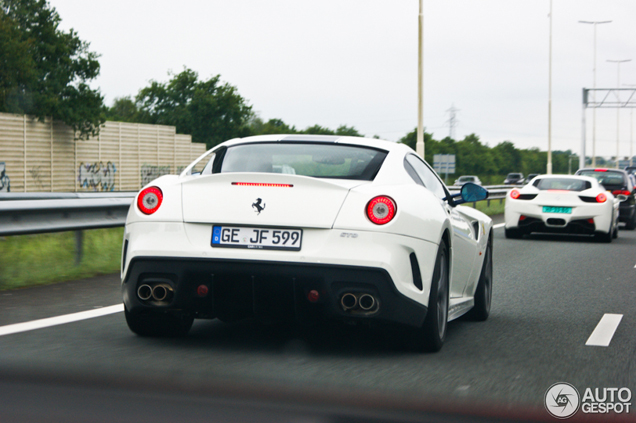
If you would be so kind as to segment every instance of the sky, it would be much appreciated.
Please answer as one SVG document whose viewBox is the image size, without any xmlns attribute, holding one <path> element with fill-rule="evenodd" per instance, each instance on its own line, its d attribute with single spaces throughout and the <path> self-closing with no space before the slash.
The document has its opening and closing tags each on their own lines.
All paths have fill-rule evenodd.
<svg viewBox="0 0 636 423">
<path fill-rule="evenodd" d="M 233 84 L 263 120 L 278 118 L 300 129 L 316 124 L 334 129 L 340 125 L 353 126 L 365 135 L 396 141 L 417 126 L 417 50 L 418 0 L 200 0 L 165 1 L 161 0 L 48 0 L 62 18 L 61 29 L 74 29 L 100 55 L 101 73 L 92 86 L 99 87 L 108 106 L 118 97 L 133 96 L 152 80 L 164 82 L 187 66 L 205 79 L 218 74 L 223 81 Z M 474 133 L 489 146 L 510 140 L 518 147 L 547 149 L 548 127 L 549 37 L 550 0 L 424 0 L 424 126 L 437 140 L 449 135 L 449 109 L 456 108 L 455 139 Z M 581 89 L 593 87 L 593 26 L 577 23 L 581 20 L 613 22 L 597 26 L 597 88 L 617 87 L 617 65 L 606 60 L 634 59 L 620 66 L 621 85 L 636 83 L 636 0 L 554 0 L 552 18 L 552 149 L 579 152 L 582 129 Z M 610 157 L 617 153 L 617 113 L 614 108 L 596 111 L 596 155 Z M 630 110 L 621 110 L 618 153 L 622 156 L 630 154 Z M 591 152 L 592 110 L 587 111 L 587 154 Z"/>
</svg>

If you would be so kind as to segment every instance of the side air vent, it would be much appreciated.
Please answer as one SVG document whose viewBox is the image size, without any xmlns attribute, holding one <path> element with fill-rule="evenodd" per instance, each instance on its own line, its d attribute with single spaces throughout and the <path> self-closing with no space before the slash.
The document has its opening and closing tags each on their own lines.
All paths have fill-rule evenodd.
<svg viewBox="0 0 636 423">
<path fill-rule="evenodd" d="M 476 241 L 477 240 L 479 240 L 480 232 L 479 230 L 480 226 L 478 221 L 473 221 L 472 224 L 474 231 Z"/>
<path fill-rule="evenodd" d="M 595 203 L 597 202 L 596 197 L 579 196 L 580 199 L 585 202 L 590 203 Z"/>
<path fill-rule="evenodd" d="M 128 245 L 128 240 L 125 240 L 123 248 L 122 259 L 121 268 L 121 272 L 123 273 L 126 261 Z"/>
<path fill-rule="evenodd" d="M 410 259 L 411 266 L 413 278 L 413 282 L 416 287 L 421 290 L 423 289 L 423 285 L 418 261 L 416 256 L 415 253 L 411 253 L 409 257 Z"/>
<path fill-rule="evenodd" d="M 531 200 L 535 198 L 538 194 L 520 194 L 518 198 L 520 200 Z"/>
</svg>

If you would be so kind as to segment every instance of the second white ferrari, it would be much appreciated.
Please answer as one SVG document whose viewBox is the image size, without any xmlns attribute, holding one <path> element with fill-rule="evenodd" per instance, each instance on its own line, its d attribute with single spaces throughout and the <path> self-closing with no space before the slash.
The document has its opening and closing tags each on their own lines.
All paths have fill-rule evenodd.
<svg viewBox="0 0 636 423">
<path fill-rule="evenodd" d="M 627 198 L 623 195 L 615 196 L 600 185 L 595 178 L 583 176 L 561 175 L 539 175 L 529 184 L 521 188 L 512 189 L 507 196 L 505 208 L 505 234 L 507 238 L 520 238 L 525 234 L 529 234 L 533 232 L 579 234 L 593 235 L 602 242 L 610 242 L 618 236 L 618 214 L 619 203 Z"/>
</svg>

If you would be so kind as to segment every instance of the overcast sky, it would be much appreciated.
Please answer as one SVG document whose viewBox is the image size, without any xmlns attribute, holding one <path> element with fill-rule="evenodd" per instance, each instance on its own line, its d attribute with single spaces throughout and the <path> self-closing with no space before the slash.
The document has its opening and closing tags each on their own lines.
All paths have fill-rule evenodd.
<svg viewBox="0 0 636 423">
<path fill-rule="evenodd" d="M 365 135 L 396 141 L 417 124 L 417 26 L 418 0 L 209 0 L 203 1 L 123 0 L 49 0 L 61 15 L 63 29 L 73 28 L 100 55 L 101 73 L 94 85 L 100 88 L 109 106 L 116 97 L 134 95 L 151 80 L 167 81 L 169 71 L 180 72 L 184 66 L 196 70 L 203 79 L 220 73 L 222 80 L 234 85 L 264 120 L 278 118 L 301 129 L 316 124 L 334 128 L 342 124 L 354 126 Z M 424 0 L 425 126 L 438 139 L 448 135 L 449 108 L 457 107 L 456 139 L 474 133 L 491 146 L 508 139 L 521 148 L 536 147 L 547 149 L 548 115 L 549 0 Z M 553 149 L 579 151 L 581 132 L 581 89 L 592 86 L 593 50 L 593 25 L 578 24 L 578 20 L 613 20 L 597 29 L 597 87 L 616 87 L 617 67 L 606 59 L 635 59 L 621 66 L 621 84 L 636 84 L 636 0 L 553 0 Z M 597 154 L 612 156 L 616 150 L 616 110 L 599 110 L 597 116 Z M 630 154 L 630 110 L 621 111 L 621 155 Z M 588 111 L 588 140 L 591 140 L 592 111 Z"/>
</svg>

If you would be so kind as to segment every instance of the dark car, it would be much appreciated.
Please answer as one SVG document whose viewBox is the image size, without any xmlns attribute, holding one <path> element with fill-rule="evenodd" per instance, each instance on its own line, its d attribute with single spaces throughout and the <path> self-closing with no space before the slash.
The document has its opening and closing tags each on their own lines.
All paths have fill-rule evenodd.
<svg viewBox="0 0 636 423">
<path fill-rule="evenodd" d="M 524 177 L 522 173 L 509 173 L 505 179 L 503 184 L 509 185 L 513 185 L 522 184 L 524 180 Z"/>
<path fill-rule="evenodd" d="M 530 174 L 525 178 L 525 182 L 526 184 L 531 182 L 535 177 L 539 176 L 539 174 Z"/>
<path fill-rule="evenodd" d="M 619 212 L 619 221 L 626 223 L 626 228 L 632 230 L 636 228 L 636 191 L 632 179 L 626 171 L 617 169 L 597 168 L 585 168 L 577 170 L 576 175 L 581 175 L 593 177 L 609 191 L 614 195 L 622 194 L 627 196 L 628 200 L 620 203 Z"/>
</svg>

